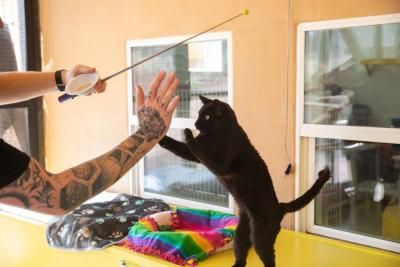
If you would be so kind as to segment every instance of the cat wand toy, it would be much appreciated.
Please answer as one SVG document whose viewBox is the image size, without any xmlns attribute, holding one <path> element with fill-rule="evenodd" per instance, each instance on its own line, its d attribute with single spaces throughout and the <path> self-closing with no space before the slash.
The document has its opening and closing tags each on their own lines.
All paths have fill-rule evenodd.
<svg viewBox="0 0 400 267">
<path fill-rule="evenodd" d="M 66 94 L 61 95 L 58 99 L 59 102 L 62 103 L 68 100 L 73 99 L 80 95 L 90 94 L 94 85 L 100 80 L 99 75 L 96 71 L 95 73 L 81 74 L 75 77 L 67 83 L 66 88 Z M 108 76 L 102 79 L 100 81 L 104 82 L 120 74 L 152 59 L 180 45 L 192 39 L 210 31 L 220 26 L 244 15 L 249 15 L 249 10 L 244 8 L 243 12 L 231 18 L 212 27 L 190 37 L 179 42 L 144 59 L 115 73 Z"/>
</svg>

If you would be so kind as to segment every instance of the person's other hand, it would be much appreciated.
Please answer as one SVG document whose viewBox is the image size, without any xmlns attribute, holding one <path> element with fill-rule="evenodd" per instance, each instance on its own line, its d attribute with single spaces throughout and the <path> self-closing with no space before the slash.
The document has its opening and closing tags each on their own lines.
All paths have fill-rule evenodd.
<svg viewBox="0 0 400 267">
<path fill-rule="evenodd" d="M 171 73 L 168 77 L 163 87 L 159 90 L 160 85 L 165 77 L 165 72 L 161 70 L 155 78 L 150 86 L 148 95 L 145 100 L 144 91 L 140 85 L 135 85 L 136 93 L 136 112 L 138 115 L 140 130 L 139 130 L 144 136 L 148 142 L 155 140 L 157 142 L 166 134 L 171 122 L 173 113 L 179 102 L 179 96 L 174 96 L 175 91 L 179 83 L 178 79 L 176 79 L 175 73 Z"/>
<path fill-rule="evenodd" d="M 3 29 L 4 28 L 4 24 L 0 16 L 0 29 Z"/>
<path fill-rule="evenodd" d="M 84 74 L 96 72 L 96 68 L 83 65 L 77 65 L 71 70 L 67 70 L 62 72 L 62 79 L 64 83 L 65 84 L 74 77 L 80 74 Z M 94 87 L 94 92 L 99 93 L 101 93 L 105 91 L 107 83 L 100 80 L 99 80 L 95 86 Z"/>
</svg>

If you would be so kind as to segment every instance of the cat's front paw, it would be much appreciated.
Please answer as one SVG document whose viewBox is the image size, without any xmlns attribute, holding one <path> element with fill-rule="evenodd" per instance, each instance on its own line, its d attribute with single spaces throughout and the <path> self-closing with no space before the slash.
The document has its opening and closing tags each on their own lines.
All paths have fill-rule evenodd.
<svg viewBox="0 0 400 267">
<path fill-rule="evenodd" d="M 325 180 L 323 181 L 328 181 L 331 176 L 331 172 L 329 168 L 327 167 L 326 166 L 323 170 L 319 171 L 318 176 L 318 178 Z"/>
<path fill-rule="evenodd" d="M 189 142 L 193 140 L 194 139 L 192 131 L 190 129 L 186 128 L 184 131 L 186 140 L 186 142 Z"/>
<path fill-rule="evenodd" d="M 166 134 L 159 142 L 159 145 L 164 148 L 168 145 L 170 141 L 170 136 L 169 138 Z"/>
</svg>

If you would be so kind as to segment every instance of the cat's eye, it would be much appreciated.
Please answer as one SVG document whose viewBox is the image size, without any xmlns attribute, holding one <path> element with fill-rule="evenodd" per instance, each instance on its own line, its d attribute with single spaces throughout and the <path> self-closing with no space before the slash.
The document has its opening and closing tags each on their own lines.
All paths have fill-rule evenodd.
<svg viewBox="0 0 400 267">
<path fill-rule="evenodd" d="M 211 117 L 209 115 L 205 115 L 204 119 L 205 117 L 205 120 L 207 120 Z"/>
</svg>

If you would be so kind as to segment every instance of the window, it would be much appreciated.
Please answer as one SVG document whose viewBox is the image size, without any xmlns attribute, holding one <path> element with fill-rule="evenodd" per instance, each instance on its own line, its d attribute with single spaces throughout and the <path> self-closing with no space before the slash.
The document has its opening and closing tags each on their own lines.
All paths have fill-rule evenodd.
<svg viewBox="0 0 400 267">
<path fill-rule="evenodd" d="M 311 206 L 307 207 L 305 219 L 296 214 L 296 226 L 301 228 L 300 221 L 305 222 L 305 229 L 310 232 L 390 250 L 400 252 L 400 174 L 400 129 L 400 106 L 397 102 L 400 98 L 400 14 L 392 15 L 301 24 L 298 29 L 297 108 L 296 148 L 297 153 L 296 192 L 300 194 L 300 185 L 307 184 L 307 189 L 314 182 L 317 172 L 325 166 L 331 167 L 332 177 Z"/>
<path fill-rule="evenodd" d="M 168 135 L 178 140 L 184 140 L 183 129 L 188 128 L 194 129 L 194 123 L 202 104 L 198 96 L 202 94 L 211 98 L 217 98 L 231 104 L 232 95 L 231 54 L 231 33 L 210 33 L 196 38 L 137 67 L 129 73 L 128 82 L 130 122 L 131 132 L 137 127 L 137 120 L 134 108 L 135 96 L 131 86 L 138 83 L 146 90 L 158 71 L 175 72 L 180 82 L 177 92 L 181 100 L 174 115 Z M 213 174 L 202 165 L 184 160 L 158 146 L 146 155 L 131 176 L 136 178 L 134 191 L 146 197 L 157 197 L 178 205 L 192 205 L 202 208 L 211 208 L 228 211 L 232 210 L 233 203 L 229 194 L 219 183 Z M 164 49 L 184 39 L 186 36 L 129 41 L 127 45 L 128 63 L 130 65 Z"/>
<path fill-rule="evenodd" d="M 23 1 L 25 0 L 0 0 L 0 17 L 7 26 L 8 36 L 3 35 L 0 39 L 0 72 L 9 71 L 23 71 L 30 70 L 39 71 L 41 66 L 39 30 L 38 5 L 37 0 Z M 32 100 L 14 104 L 0 106 L 0 137 L 10 144 L 34 157 L 44 164 L 42 129 L 42 99 L 38 98 Z M 25 220 L 32 223 L 37 223 L 37 221 L 49 222 L 54 220 L 54 217 L 2 204 L 0 206 L 0 213 L 4 213 L 10 216 Z"/>
<path fill-rule="evenodd" d="M 29 57 L 28 49 L 40 41 L 29 38 L 33 37 L 32 33 L 28 38 L 26 28 L 26 19 L 32 19 L 35 15 L 31 9 L 25 12 L 25 4 L 23 0 L 0 0 L 0 16 L 5 26 L 4 27 L 6 33 L 11 39 L 4 34 L 0 40 L 0 72 L 11 71 L 17 71 L 36 70 L 30 66 L 35 65 Z M 33 156 L 43 162 L 43 156 L 40 147 L 42 146 L 41 129 L 41 98 L 10 105 L 0 106 L 0 138 L 2 138 L 7 142 L 19 149 Z M 30 5 L 34 5 L 35 1 L 31 1 Z"/>
</svg>

